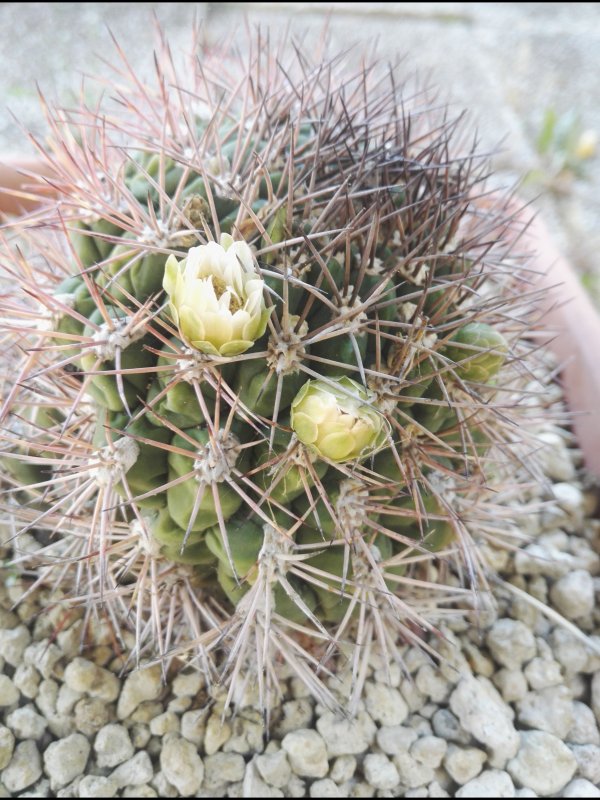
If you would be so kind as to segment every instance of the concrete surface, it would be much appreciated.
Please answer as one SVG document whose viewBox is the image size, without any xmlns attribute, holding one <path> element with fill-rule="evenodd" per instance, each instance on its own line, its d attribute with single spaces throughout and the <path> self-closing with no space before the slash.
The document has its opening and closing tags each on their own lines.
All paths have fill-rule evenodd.
<svg viewBox="0 0 600 800">
<path fill-rule="evenodd" d="M 108 28 L 126 48 L 131 63 L 141 71 L 151 68 L 154 31 L 153 16 L 162 24 L 174 49 L 185 45 L 194 15 L 204 18 L 206 41 L 215 42 L 223 37 L 242 42 L 246 22 L 270 26 L 275 32 L 289 25 L 295 32 L 305 30 L 306 47 L 328 19 L 334 44 L 363 46 L 370 39 L 378 56 L 387 60 L 404 55 L 407 72 L 417 70 L 433 80 L 456 109 L 468 108 L 478 127 L 483 148 L 493 149 L 503 142 L 494 162 L 501 178 L 508 182 L 529 175 L 521 192 L 528 198 L 542 194 L 535 204 L 542 209 L 565 254 L 577 266 L 589 289 L 600 299 L 600 155 L 580 163 L 581 177 L 554 179 L 555 166 L 537 152 L 536 144 L 546 112 L 553 109 L 560 120 L 571 111 L 580 116 L 580 129 L 600 132 L 600 3 L 330 3 L 0 3 L 0 151 L 22 151 L 24 138 L 14 118 L 34 131 L 43 131 L 36 84 L 49 96 L 67 104 L 81 90 L 81 73 L 100 74 L 115 55 Z"/>
</svg>

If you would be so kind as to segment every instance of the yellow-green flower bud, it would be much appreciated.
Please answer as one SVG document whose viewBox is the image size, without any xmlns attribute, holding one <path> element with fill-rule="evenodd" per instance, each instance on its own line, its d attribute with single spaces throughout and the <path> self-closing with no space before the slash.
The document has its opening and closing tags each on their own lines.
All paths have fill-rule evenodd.
<svg viewBox="0 0 600 800">
<path fill-rule="evenodd" d="M 264 302 L 264 283 L 255 269 L 252 253 L 246 242 L 233 240 L 229 234 L 222 234 L 220 244 L 213 242 L 190 249 L 187 257 L 180 262 L 172 255 L 166 262 L 163 286 L 169 297 L 171 313 L 183 338 L 193 347 L 201 352 L 215 356 L 235 356 L 249 349 L 265 332 L 269 313 Z"/>
<path fill-rule="evenodd" d="M 291 425 L 300 441 L 315 451 L 319 456 L 337 462 L 342 462 L 366 457 L 382 446 L 385 440 L 387 431 L 385 418 L 371 405 L 375 396 L 353 380 L 345 376 L 335 380 L 308 380 L 299 391 L 291 406 Z"/>
<path fill-rule="evenodd" d="M 474 322 L 461 327 L 451 338 L 448 346 L 443 350 L 443 354 L 449 359 L 456 362 L 455 372 L 463 380 L 481 383 L 487 383 L 498 373 L 504 362 L 509 348 L 505 338 L 496 330 L 486 323 Z"/>
</svg>

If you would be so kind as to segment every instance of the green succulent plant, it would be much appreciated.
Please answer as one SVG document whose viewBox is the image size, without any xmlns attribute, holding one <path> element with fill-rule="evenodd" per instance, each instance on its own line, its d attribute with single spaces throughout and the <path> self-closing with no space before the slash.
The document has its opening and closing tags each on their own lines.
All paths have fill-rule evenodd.
<svg viewBox="0 0 600 800">
<path fill-rule="evenodd" d="M 513 458 L 510 410 L 498 390 L 519 392 L 517 365 L 527 357 L 526 328 L 509 312 L 521 299 L 504 266 L 512 243 L 503 233 L 503 206 L 482 212 L 477 203 L 487 168 L 454 140 L 455 123 L 403 105 L 401 82 L 370 67 L 355 70 L 343 59 L 311 64 L 297 50 L 286 65 L 253 44 L 244 76 L 220 68 L 212 80 L 206 68 L 143 89 L 133 75 L 120 116 L 92 112 L 50 117 L 52 135 L 42 151 L 55 173 L 56 198 L 13 227 L 33 259 L 44 256 L 42 271 L 7 242 L 3 259 L 12 289 L 2 300 L 9 390 L 3 407 L 2 461 L 23 528 L 40 536 L 40 551 L 33 558 L 40 578 L 110 608 L 109 618 L 136 631 L 135 658 L 186 654 L 213 675 L 237 675 L 241 669 L 273 679 L 273 663 L 281 656 L 328 703 L 336 700 L 319 680 L 319 647 L 328 652 L 360 626 L 365 636 L 414 640 L 431 627 L 429 582 L 422 580 L 422 604 L 417 593 L 424 566 L 440 558 L 462 559 L 467 523 L 487 494 L 494 452 Z M 65 561 L 44 558 L 56 536 L 65 543 Z M 312 635 L 314 652 L 300 643 Z"/>
</svg>

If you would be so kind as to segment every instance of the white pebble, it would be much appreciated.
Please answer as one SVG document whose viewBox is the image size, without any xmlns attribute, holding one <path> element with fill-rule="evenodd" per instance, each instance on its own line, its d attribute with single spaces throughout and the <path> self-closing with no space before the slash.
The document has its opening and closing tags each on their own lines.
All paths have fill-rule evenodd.
<svg viewBox="0 0 600 800">
<path fill-rule="evenodd" d="M 482 650 L 479 643 L 475 644 L 468 641 L 463 641 L 463 650 L 472 668 L 473 673 L 489 678 L 494 674 L 496 668 L 493 659 L 487 656 Z"/>
<path fill-rule="evenodd" d="M 576 516 L 581 514 L 583 509 L 584 501 L 583 495 L 580 489 L 572 483 L 568 482 L 559 482 L 552 485 L 552 492 L 556 501 L 561 508 L 569 514 Z"/>
<path fill-rule="evenodd" d="M 449 742 L 453 742 L 464 745 L 469 743 L 470 739 L 469 733 L 462 728 L 457 718 L 449 709 L 442 708 L 437 710 L 432 717 L 432 724 L 435 734 Z"/>
<path fill-rule="evenodd" d="M 193 698 L 188 696 L 183 696 L 179 697 L 175 697 L 168 702 L 167 707 L 167 711 L 175 713 L 179 715 L 188 710 L 191 706 L 193 702 Z"/>
<path fill-rule="evenodd" d="M 148 784 L 144 784 L 139 786 L 128 786 L 123 789 L 121 795 L 122 797 L 143 798 L 153 798 L 158 797 L 158 792 Z"/>
<path fill-rule="evenodd" d="M 600 798 L 600 789 L 599 787 L 584 779 L 575 779 L 568 784 L 563 790 L 561 796 L 564 798 L 584 798 L 588 797 L 593 798 Z"/>
<path fill-rule="evenodd" d="M 51 789 L 49 780 L 43 778 L 31 787 L 25 792 L 20 795 L 20 797 L 35 798 L 47 798 L 52 797 Z M 6 797 L 10 796 L 5 792 L 5 790 L 0 783 L 0 797 Z M 56 796 L 60 798 L 62 792 L 67 792 L 68 788 L 59 791 Z M 69 796 L 75 796 L 73 793 Z"/>
<path fill-rule="evenodd" d="M 173 798 L 178 796 L 178 790 L 169 783 L 162 771 L 158 771 L 152 778 L 151 784 L 156 790 L 159 797 Z"/>
<path fill-rule="evenodd" d="M 32 665 L 20 664 L 16 669 L 13 678 L 13 683 L 19 690 L 22 695 L 29 699 L 34 699 L 37 695 L 41 677 L 37 671 Z"/>
<path fill-rule="evenodd" d="M 523 672 L 519 669 L 508 669 L 504 666 L 493 675 L 493 682 L 502 694 L 502 697 L 506 703 L 512 703 L 522 699 L 526 696 L 528 689 L 527 681 Z"/>
<path fill-rule="evenodd" d="M 408 753 L 402 752 L 394 756 L 393 761 L 398 770 L 401 783 L 413 790 L 414 789 L 427 785 L 432 782 L 435 776 L 434 769 L 427 765 L 420 763 Z"/>
<path fill-rule="evenodd" d="M 582 672 L 585 667 L 588 660 L 588 651 L 584 643 L 563 627 L 559 626 L 552 631 L 549 642 L 554 656 L 564 668 L 568 674 L 572 674 Z"/>
<path fill-rule="evenodd" d="M 141 703 L 156 700 L 161 694 L 163 686 L 161 665 L 144 668 L 131 673 L 126 679 L 120 694 L 117 707 L 117 717 L 122 720 L 130 716 Z"/>
<path fill-rule="evenodd" d="M 408 716 L 409 710 L 407 705 L 400 693 L 399 690 L 385 684 L 368 681 L 365 686 L 365 696 L 364 698 L 367 711 L 373 720 L 383 725 L 401 725 Z"/>
<path fill-rule="evenodd" d="M 515 787 L 510 777 L 506 772 L 497 770 L 487 770 L 460 788 L 456 793 L 457 798 L 481 798 L 485 797 L 494 798 L 513 798 L 515 795 Z"/>
<path fill-rule="evenodd" d="M 109 778 L 98 776 L 87 775 L 80 780 L 78 787 L 78 796 L 82 798 L 108 798 L 115 797 L 117 792 L 117 787 L 113 781 Z"/>
<path fill-rule="evenodd" d="M 13 732 L 18 739 L 25 740 L 27 739 L 38 740 L 42 738 L 47 727 L 47 721 L 35 711 L 33 704 L 28 704 L 17 709 L 7 716 L 6 721 L 7 725 Z"/>
<path fill-rule="evenodd" d="M 407 724 L 409 726 L 416 732 L 418 736 L 424 736 L 433 735 L 433 730 L 431 724 L 428 719 L 425 718 L 418 714 L 414 714 L 408 719 Z"/>
<path fill-rule="evenodd" d="M 111 672 L 85 659 L 78 657 L 68 664 L 64 673 L 64 682 L 71 689 L 102 700 L 109 703 L 117 699 L 121 688 L 118 678 Z"/>
<path fill-rule="evenodd" d="M 135 750 L 143 750 L 149 742 L 151 734 L 148 726 L 142 723 L 136 723 L 129 728 L 129 733 Z"/>
<path fill-rule="evenodd" d="M 574 620 L 592 613 L 594 606 L 594 588 L 592 576 L 586 570 L 574 570 L 558 580 L 552 587 L 550 591 L 550 599 L 552 603 L 559 612 L 569 619 Z"/>
<path fill-rule="evenodd" d="M 54 676 L 55 668 L 63 656 L 62 651 L 52 642 L 48 639 L 42 639 L 31 644 L 26 648 L 23 654 L 23 662 L 34 667 L 44 678 L 48 679 Z"/>
<path fill-rule="evenodd" d="M 60 687 L 57 697 L 56 706 L 57 713 L 65 715 L 71 714 L 76 703 L 84 697 L 83 693 L 75 691 L 65 684 L 63 683 Z"/>
<path fill-rule="evenodd" d="M 364 775 L 368 783 L 377 789 L 383 790 L 388 789 L 392 789 L 398 785 L 400 781 L 400 776 L 396 766 L 392 763 L 388 757 L 383 754 L 369 754 L 364 757 L 363 768 Z"/>
<path fill-rule="evenodd" d="M 417 740 L 418 736 L 417 732 L 412 728 L 397 726 L 383 726 L 377 732 L 376 737 L 377 743 L 381 750 L 388 755 L 393 755 L 403 751 L 409 751 L 411 746 Z"/>
<path fill-rule="evenodd" d="M 514 563 L 516 573 L 520 575 L 541 575 L 557 579 L 571 571 L 575 566 L 575 560 L 572 555 L 557 548 L 535 542 L 519 550 L 515 555 Z"/>
<path fill-rule="evenodd" d="M 351 780 L 356 770 L 357 764 L 356 758 L 352 756 L 340 756 L 335 761 L 330 770 L 330 776 L 332 780 L 338 784 L 341 784 Z"/>
<path fill-rule="evenodd" d="M 441 703 L 446 701 L 453 685 L 443 676 L 439 670 L 435 669 L 429 664 L 425 664 L 419 668 L 415 679 L 415 683 L 418 690 L 426 697 L 437 703 Z"/>
<path fill-rule="evenodd" d="M 202 709 L 191 710 L 184 713 L 181 718 L 181 735 L 185 738 L 197 745 L 202 744 L 205 736 L 206 726 L 209 710 L 206 708 Z"/>
<path fill-rule="evenodd" d="M 150 701 L 142 701 L 136 709 L 127 720 L 128 723 L 145 723 L 149 724 L 155 717 L 162 713 L 164 709 L 163 704 L 158 701 Z"/>
<path fill-rule="evenodd" d="M 17 667 L 22 663 L 25 650 L 31 642 L 31 635 L 27 627 L 20 625 L 11 629 L 0 629 L 0 653 L 4 660 L 13 667 Z"/>
<path fill-rule="evenodd" d="M 400 684 L 400 691 L 411 713 L 417 712 L 427 703 L 427 697 L 418 690 L 412 677 L 403 679 Z"/>
<path fill-rule="evenodd" d="M 591 745 L 571 745 L 570 749 L 574 756 L 577 762 L 579 776 L 584 778 L 595 784 L 600 784 L 600 746 L 589 744 Z"/>
<path fill-rule="evenodd" d="M 2 674 L 0 677 L 0 708 L 10 707 L 18 703 L 20 695 L 18 690 L 7 675 Z"/>
<path fill-rule="evenodd" d="M 443 739 L 429 734 L 418 739 L 413 745 L 410 750 L 410 754 L 418 761 L 436 769 L 440 766 L 448 748 L 447 742 Z"/>
<path fill-rule="evenodd" d="M 544 473 L 554 481 L 572 482 L 575 477 L 575 468 L 568 449 L 562 436 L 552 431 L 545 431 L 538 435 L 538 441 L 544 445 L 537 454 L 541 461 L 541 465 Z"/>
<path fill-rule="evenodd" d="M 307 728 L 311 726 L 314 714 L 314 707 L 311 701 L 307 698 L 301 698 L 285 702 L 281 707 L 281 718 L 275 730 L 277 736 L 282 738 L 288 733 L 301 728 Z"/>
<path fill-rule="evenodd" d="M 591 547 L 589 543 L 578 535 L 570 536 L 569 548 L 574 557 L 574 567 L 578 569 L 582 569 L 593 575 L 597 575 L 600 567 L 600 554 L 596 552 Z"/>
<path fill-rule="evenodd" d="M 600 745 L 600 733 L 592 709 L 582 702 L 575 701 L 573 704 L 573 723 L 566 737 L 566 741 L 575 744 L 589 744 Z"/>
<path fill-rule="evenodd" d="M 62 788 L 84 773 L 85 768 L 90 752 L 90 745 L 86 737 L 79 733 L 75 733 L 52 743 L 45 749 L 43 757 L 45 770 L 50 777 L 53 790 Z"/>
<path fill-rule="evenodd" d="M 392 687 L 399 688 L 401 683 L 403 674 L 399 664 L 395 662 L 387 663 L 375 670 L 374 677 L 377 682 L 392 686 Z"/>
<path fill-rule="evenodd" d="M 562 683 L 562 676 L 561 667 L 557 660 L 538 657 L 534 657 L 524 669 L 524 674 L 532 690 L 539 690 Z"/>
<path fill-rule="evenodd" d="M 463 728 L 470 733 L 478 741 L 486 746 L 490 752 L 490 765 L 495 768 L 501 768 L 517 753 L 519 746 L 519 736 L 515 729 L 511 719 L 512 711 L 504 702 L 491 683 L 484 678 L 464 677 L 450 697 L 450 707 L 459 720 Z"/>
<path fill-rule="evenodd" d="M 203 676 L 198 670 L 190 673 L 179 673 L 172 682 L 172 690 L 175 697 L 193 697 L 202 689 L 205 683 Z"/>
<path fill-rule="evenodd" d="M 577 762 L 574 756 L 567 746 L 557 736 L 541 731 L 526 731 L 521 733 L 521 745 L 517 755 L 507 764 L 507 770 L 515 781 L 523 786 L 531 789 L 539 795 L 545 796 L 555 794 L 561 791 L 572 778 L 577 768 Z"/>
<path fill-rule="evenodd" d="M 592 677 L 591 690 L 591 706 L 598 721 L 600 724 L 600 670 Z"/>
<path fill-rule="evenodd" d="M 180 794 L 185 796 L 194 795 L 200 790 L 204 775 L 204 765 L 194 745 L 176 734 L 168 734 L 163 741 L 163 745 L 160 756 L 160 766 L 167 781 L 178 790 Z"/>
<path fill-rule="evenodd" d="M 204 758 L 204 779 L 205 789 L 207 785 L 216 785 L 218 782 L 228 784 L 237 782 L 243 780 L 245 769 L 245 762 L 243 756 L 235 753 L 217 753 Z"/>
<path fill-rule="evenodd" d="M 108 723 L 111 716 L 111 707 L 106 704 L 106 702 L 98 698 L 85 697 L 76 704 L 74 711 L 74 722 L 77 730 L 87 736 L 94 736 L 104 725 Z"/>
<path fill-rule="evenodd" d="M 230 724 L 226 721 L 221 719 L 221 715 L 213 713 L 208 720 L 204 735 L 204 750 L 207 756 L 215 753 L 220 749 L 222 745 L 228 741 L 231 735 L 232 731 Z"/>
<path fill-rule="evenodd" d="M 311 784 L 309 791 L 309 796 L 313 798 L 340 798 L 344 797 L 339 788 L 332 779 L 327 778 L 318 780 Z"/>
<path fill-rule="evenodd" d="M 326 744 L 328 757 L 332 758 L 342 755 L 357 755 L 368 750 L 375 738 L 376 732 L 376 726 L 368 714 L 361 712 L 354 718 L 350 720 L 336 715 L 332 712 L 326 712 L 317 720 L 316 727 Z"/>
<path fill-rule="evenodd" d="M 436 781 L 433 781 L 428 787 L 428 798 L 449 798 L 450 796 L 448 792 Z"/>
<path fill-rule="evenodd" d="M 460 747 L 450 744 L 444 762 L 444 767 L 452 779 L 461 786 L 474 779 L 480 773 L 487 758 L 486 753 L 478 748 L 466 747 Z"/>
<path fill-rule="evenodd" d="M 127 761 L 121 764 L 111 773 L 110 778 L 119 788 L 128 786 L 133 787 L 144 785 L 152 780 L 154 773 L 153 765 L 147 752 L 141 751 Z"/>
<path fill-rule="evenodd" d="M 329 770 L 327 749 L 324 739 L 315 731 L 308 728 L 286 734 L 281 744 L 288 756 L 292 770 L 300 777 L 319 778 L 325 777 Z"/>
<path fill-rule="evenodd" d="M 530 692 L 522 700 L 517 703 L 517 711 L 518 719 L 523 727 L 532 728 L 553 734 L 564 740 L 573 724 L 573 705 L 570 691 L 565 685 L 549 687 L 538 692 Z"/>
<path fill-rule="evenodd" d="M 518 669 L 536 655 L 536 644 L 534 636 L 530 629 L 523 623 L 509 618 L 497 620 L 488 632 L 486 642 L 493 656 L 497 663 L 509 669 Z"/>
<path fill-rule="evenodd" d="M 255 765 L 263 780 L 268 784 L 277 788 L 282 788 L 287 785 L 291 776 L 291 768 L 284 750 L 280 750 L 272 753 L 258 755 L 255 760 Z"/>
<path fill-rule="evenodd" d="M 233 784 L 228 791 L 228 796 L 238 796 L 242 798 L 252 797 L 269 798 L 284 798 L 283 790 L 270 785 L 263 781 L 256 767 L 255 759 L 252 759 L 246 766 L 243 782 L 239 785 L 241 790 L 239 794 L 231 794 L 231 789 L 237 785 Z M 306 796 L 304 790 L 304 785 L 302 785 L 302 797 Z M 290 797 L 294 795 L 290 791 Z"/>
<path fill-rule="evenodd" d="M 0 725 L 0 771 L 4 769 L 10 762 L 14 750 L 15 738 L 12 732 L 7 727 Z"/>
<path fill-rule="evenodd" d="M 243 755 L 249 755 L 263 752 L 264 746 L 264 726 L 261 714 L 255 709 L 246 709 L 243 716 L 239 716 L 233 719 L 231 724 L 232 730 L 231 736 L 223 747 L 223 752 L 231 752 Z"/>
<path fill-rule="evenodd" d="M 42 767 L 40 755 L 35 741 L 26 741 L 18 744 L 14 750 L 10 762 L 2 772 L 2 782 L 10 796 L 22 791 L 36 782 L 42 776 Z"/>
<path fill-rule="evenodd" d="M 116 724 L 108 724 L 98 731 L 94 744 L 94 749 L 96 752 L 97 765 L 102 768 L 113 768 L 131 758 L 134 754 L 134 750 L 128 730 L 124 726 Z"/>
<path fill-rule="evenodd" d="M 150 730 L 152 735 L 162 737 L 169 733 L 180 733 L 180 717 L 172 711 L 167 711 L 161 714 L 160 714 L 150 721 Z"/>
<path fill-rule="evenodd" d="M 593 634 L 588 637 L 589 641 L 589 645 L 587 646 L 588 658 L 585 666 L 582 671 L 587 674 L 591 674 L 600 671 L 600 635 L 595 635 Z M 596 593 L 600 598 L 600 578 L 595 578 L 595 589 Z"/>
</svg>

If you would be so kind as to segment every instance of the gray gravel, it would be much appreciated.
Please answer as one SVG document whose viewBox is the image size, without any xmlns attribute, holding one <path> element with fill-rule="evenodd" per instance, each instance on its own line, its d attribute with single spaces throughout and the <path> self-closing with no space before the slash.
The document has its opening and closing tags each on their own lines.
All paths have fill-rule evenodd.
<svg viewBox="0 0 600 800">
<path fill-rule="evenodd" d="M 374 653 L 356 718 L 344 718 L 315 703 L 296 679 L 282 671 L 283 701 L 274 711 L 268 737 L 259 712 L 251 707 L 223 713 L 223 691 L 207 689 L 200 674 L 188 668 L 166 684 L 156 665 L 120 678 L 121 662 L 105 644 L 106 631 L 99 625 L 96 643 L 79 652 L 81 628 L 78 612 L 62 618 L 60 635 L 51 634 L 61 615 L 35 615 L 45 602 L 45 591 L 11 610 L 23 587 L 12 575 L 0 591 L 0 796 L 81 797 L 227 796 L 232 797 L 471 797 L 600 796 L 600 656 L 569 628 L 505 588 L 498 589 L 498 603 L 472 626 L 459 614 L 441 625 L 442 638 L 431 641 L 446 660 L 437 666 L 416 649 L 405 649 L 406 675 Z M 595 497 L 577 478 L 578 451 L 568 449 L 565 433 L 546 431 L 553 448 L 572 465 L 571 493 L 564 488 L 565 469 L 556 474 L 560 504 L 522 522 L 535 541 L 516 554 L 490 553 L 508 587 L 528 592 L 562 611 L 578 608 L 569 616 L 600 644 L 600 612 L 590 607 L 589 594 L 600 590 L 599 521 L 588 517 Z M 343 670 L 331 688 L 344 693 L 351 682 Z"/>
<path fill-rule="evenodd" d="M 447 660 L 438 667 L 414 649 L 404 653 L 409 676 L 373 655 L 363 701 L 354 720 L 338 716 L 312 701 L 296 680 L 282 671 L 283 701 L 273 712 L 271 731 L 265 731 L 256 708 L 239 709 L 236 716 L 223 714 L 223 693 L 207 689 L 200 674 L 186 671 L 165 685 L 160 669 L 150 666 L 123 679 L 102 625 L 96 625 L 89 648 L 81 653 L 82 625 L 79 615 L 37 614 L 48 602 L 44 590 L 13 609 L 25 586 L 5 569 L 0 587 L 0 797 L 176 797 L 180 796 L 279 797 L 471 797 L 600 796 L 600 657 L 568 628 L 521 598 L 524 591 L 560 612 L 600 644 L 600 522 L 589 517 L 595 496 L 580 480 L 577 455 L 564 432 L 551 426 L 541 432 L 547 445 L 543 464 L 556 502 L 518 522 L 533 541 L 516 554 L 488 551 L 506 586 L 497 588 L 498 604 L 470 623 L 458 615 L 441 624 L 442 638 L 431 642 Z M 368 3 L 360 14 L 339 2 L 334 34 L 341 39 L 360 24 L 363 34 L 384 32 L 381 54 L 409 46 L 421 66 L 436 66 L 438 80 L 485 118 L 484 140 L 509 131 L 512 143 L 501 167 L 510 175 L 537 164 L 532 144 L 541 111 L 553 102 L 562 111 L 570 101 L 581 107 L 586 125 L 600 127 L 597 76 L 597 4 L 542 4 L 528 12 L 509 2 L 483 12 L 483 4 L 388 4 Z M 0 51 L 10 68 L 0 71 L 0 91 L 24 122 L 40 127 L 33 82 L 42 76 L 50 93 L 61 94 L 72 88 L 73 69 L 87 68 L 91 51 L 105 51 L 107 17 L 120 38 L 137 43 L 130 56 L 137 65 L 148 53 L 148 28 L 140 17 L 155 5 L 175 45 L 184 40 L 190 11 L 182 4 L 4 4 L 0 10 Z M 576 260 L 585 266 L 590 253 L 597 255 L 598 227 L 590 222 L 598 208 L 600 177 L 596 162 L 590 165 L 592 184 L 577 183 L 568 199 L 547 201 L 550 211 L 571 209 L 560 232 Z M 240 19 L 234 4 L 214 4 L 207 35 L 215 39 Z M 0 146 L 15 148 L 23 144 L 10 120 L 4 117 L 0 126 Z M 286 3 L 251 12 L 277 25 L 290 16 Z M 323 16 L 312 4 L 297 4 L 308 27 L 322 24 Z M 348 686 L 348 676 L 339 674 L 338 689 Z M 10 554 L 0 537 L 0 559 Z M 511 70 L 504 68 L 511 53 Z"/>
</svg>

